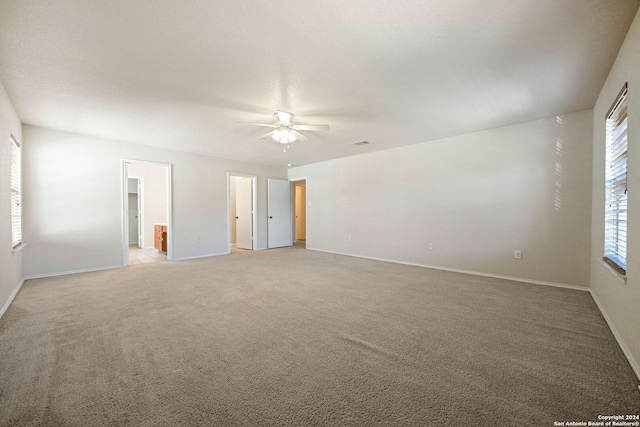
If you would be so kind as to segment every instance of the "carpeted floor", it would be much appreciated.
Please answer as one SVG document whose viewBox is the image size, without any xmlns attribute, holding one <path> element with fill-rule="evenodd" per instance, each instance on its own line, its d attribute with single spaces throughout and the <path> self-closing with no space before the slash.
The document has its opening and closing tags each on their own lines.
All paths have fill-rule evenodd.
<svg viewBox="0 0 640 427">
<path fill-rule="evenodd" d="M 27 281 L 0 322 L 0 425 L 102 426 L 257 425 L 303 425 L 552 426 L 554 422 L 597 420 L 599 414 L 636 414 L 640 412 L 638 381 L 588 293 L 333 255 L 288 247 L 184 262 L 141 264 L 122 269 Z"/>
</svg>

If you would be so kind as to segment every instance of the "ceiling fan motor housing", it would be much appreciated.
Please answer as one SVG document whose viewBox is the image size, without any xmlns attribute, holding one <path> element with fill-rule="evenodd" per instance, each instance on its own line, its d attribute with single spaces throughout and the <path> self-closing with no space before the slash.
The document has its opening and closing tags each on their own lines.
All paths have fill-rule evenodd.
<svg viewBox="0 0 640 427">
<path fill-rule="evenodd" d="M 293 114 L 287 112 L 281 111 L 277 111 L 274 115 L 277 119 L 280 125 L 286 126 L 290 126 L 292 123 L 294 116 Z"/>
</svg>

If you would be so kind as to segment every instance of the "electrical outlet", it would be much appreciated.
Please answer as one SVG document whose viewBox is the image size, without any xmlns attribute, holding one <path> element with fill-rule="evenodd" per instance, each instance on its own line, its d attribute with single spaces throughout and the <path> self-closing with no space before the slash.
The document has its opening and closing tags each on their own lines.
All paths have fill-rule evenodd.
<svg viewBox="0 0 640 427">
<path fill-rule="evenodd" d="M 514 258 L 517 259 L 521 259 L 522 257 L 522 252 L 520 250 L 516 250 L 514 253 Z"/>
<path fill-rule="evenodd" d="M 198 244 L 200 243 L 200 238 L 198 237 L 195 238 L 195 243 Z"/>
<path fill-rule="evenodd" d="M 351 242 L 352 240 L 352 236 L 348 236 L 348 242 Z"/>
<path fill-rule="evenodd" d="M 434 244 L 430 243 L 428 245 L 429 250 L 432 250 L 433 249 L 433 245 Z"/>
</svg>

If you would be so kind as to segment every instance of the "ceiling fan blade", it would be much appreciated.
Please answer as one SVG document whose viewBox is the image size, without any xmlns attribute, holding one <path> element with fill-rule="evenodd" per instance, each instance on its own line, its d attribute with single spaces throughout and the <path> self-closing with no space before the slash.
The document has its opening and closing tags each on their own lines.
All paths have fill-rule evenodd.
<svg viewBox="0 0 640 427">
<path fill-rule="evenodd" d="M 268 132 L 268 133 L 263 135 L 258 138 L 259 140 L 261 139 L 265 139 L 271 137 L 276 131 L 275 129 L 274 131 Z"/>
<path fill-rule="evenodd" d="M 292 129 L 291 132 L 295 135 L 298 140 L 305 141 L 309 139 L 303 134 L 297 131 Z"/>
<path fill-rule="evenodd" d="M 326 131 L 330 130 L 330 129 L 329 125 L 323 124 L 321 125 L 294 125 L 290 127 L 294 130 L 301 130 L 320 131 Z"/>
<path fill-rule="evenodd" d="M 279 125 L 267 124 L 259 123 L 245 122 L 238 122 L 236 123 L 251 125 L 268 127 L 275 128 L 279 127 L 277 126 Z"/>
</svg>

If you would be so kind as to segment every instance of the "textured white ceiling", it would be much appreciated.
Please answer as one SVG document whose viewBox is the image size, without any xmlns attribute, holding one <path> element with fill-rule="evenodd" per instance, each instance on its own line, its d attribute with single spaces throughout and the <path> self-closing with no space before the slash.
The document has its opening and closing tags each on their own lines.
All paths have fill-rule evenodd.
<svg viewBox="0 0 640 427">
<path fill-rule="evenodd" d="M 592 107 L 638 7 L 639 0 L 277 0 L 273 1 L 149 0 L 0 0 L 0 77 L 23 123 L 220 157 L 274 165 L 303 164 L 414 143 L 588 109 Z M 297 123 L 327 123 L 331 132 L 306 132 L 309 141 L 296 141 L 286 153 L 273 139 L 256 140 L 266 129 L 241 124 L 237 121 L 271 122 L 276 109 L 294 112 Z M 364 139 L 372 142 L 368 147 L 348 145 Z"/>
</svg>

